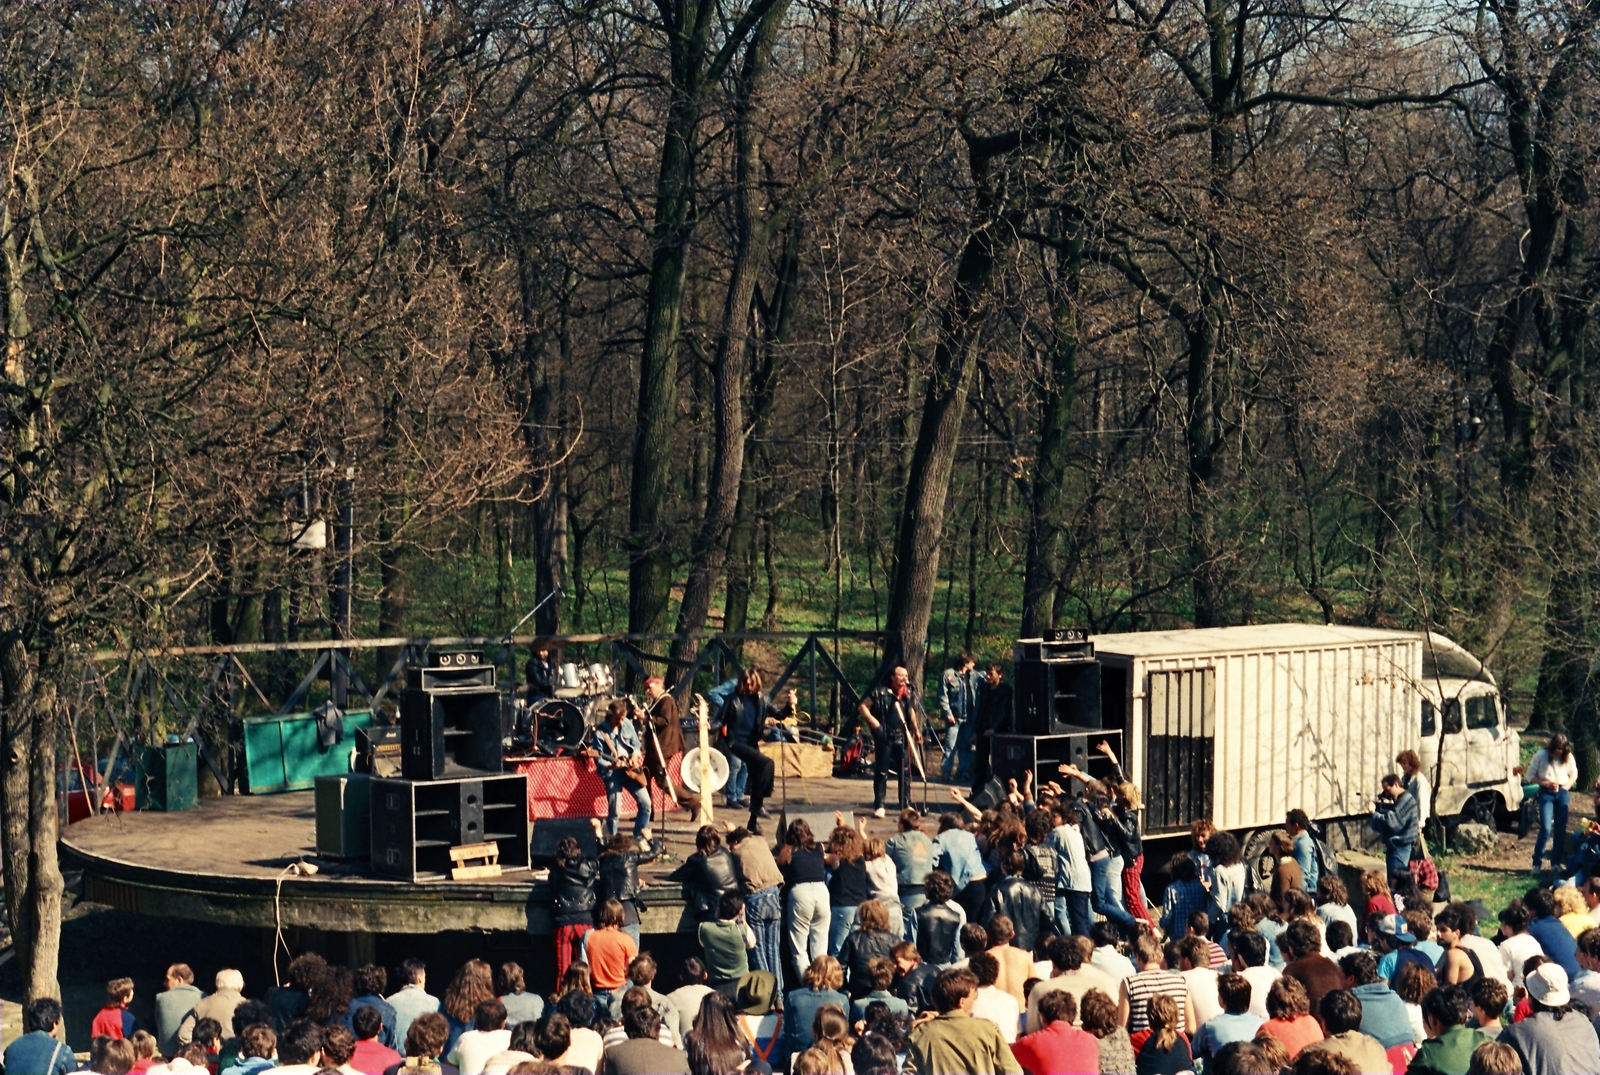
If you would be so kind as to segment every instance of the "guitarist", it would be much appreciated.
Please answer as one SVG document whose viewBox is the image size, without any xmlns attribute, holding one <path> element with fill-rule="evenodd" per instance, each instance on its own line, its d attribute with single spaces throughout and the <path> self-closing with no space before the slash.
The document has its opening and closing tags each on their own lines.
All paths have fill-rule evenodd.
<svg viewBox="0 0 1600 1075">
<path fill-rule="evenodd" d="M 609 705 L 604 722 L 595 729 L 593 755 L 606 790 L 608 803 L 607 833 L 614 836 L 619 831 L 621 798 L 624 790 L 633 796 L 637 810 L 634 827 L 634 839 L 646 852 L 650 845 L 651 805 L 641 739 L 636 725 L 627 719 L 629 706 L 625 701 L 617 700 Z"/>
</svg>

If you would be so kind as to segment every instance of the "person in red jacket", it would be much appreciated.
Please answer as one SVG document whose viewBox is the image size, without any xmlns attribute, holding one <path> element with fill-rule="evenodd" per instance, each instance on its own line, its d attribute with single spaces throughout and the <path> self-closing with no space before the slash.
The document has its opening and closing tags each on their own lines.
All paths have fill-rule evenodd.
<svg viewBox="0 0 1600 1075">
<path fill-rule="evenodd" d="M 130 1038 L 135 1030 L 135 1019 L 127 1007 L 134 994 L 134 984 L 131 978 L 115 978 L 107 982 L 107 1004 L 95 1016 L 91 1025 L 91 1036 L 104 1036 L 116 1039 Z"/>
<path fill-rule="evenodd" d="M 400 1054 L 382 1043 L 379 1039 L 383 1026 L 382 1014 L 376 1007 L 365 1006 L 356 1009 L 351 1018 L 353 1032 L 356 1039 L 353 1054 L 347 1066 L 367 1075 L 379 1075 L 388 1068 L 403 1061 Z"/>
<path fill-rule="evenodd" d="M 1030 1075 L 1098 1075 L 1101 1071 L 1097 1037 L 1074 1026 L 1078 1013 L 1078 1003 L 1069 991 L 1053 989 L 1039 1000 L 1038 1011 L 1044 1029 L 1019 1039 L 1011 1045 L 1012 1052 L 1020 1066 Z"/>
</svg>

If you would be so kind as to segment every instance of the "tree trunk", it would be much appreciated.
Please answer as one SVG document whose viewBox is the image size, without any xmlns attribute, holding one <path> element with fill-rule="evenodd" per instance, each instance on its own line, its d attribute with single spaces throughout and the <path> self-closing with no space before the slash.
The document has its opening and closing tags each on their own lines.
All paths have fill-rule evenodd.
<svg viewBox="0 0 1600 1075">
<path fill-rule="evenodd" d="M 1194 625 L 1201 628 L 1219 626 L 1224 622 L 1224 585 L 1214 515 L 1214 492 L 1216 429 L 1215 412 L 1215 367 L 1218 327 L 1212 311 L 1204 304 L 1194 317 L 1188 331 L 1189 355 L 1187 383 L 1188 409 L 1186 430 L 1190 563 L 1194 605 Z"/>
<path fill-rule="evenodd" d="M 56 735 L 54 689 L 32 666 L 32 656 L 18 634 L 10 633 L 0 641 L 0 722 L 5 770 L 0 780 L 0 812 L 3 816 L 5 897 L 26 1003 L 42 997 L 59 997 L 58 971 L 62 883 L 57 857 L 57 805 L 55 797 Z"/>
<path fill-rule="evenodd" d="M 898 533 L 897 553 L 886 630 L 899 635 L 898 653 L 892 644 L 885 658 L 906 665 L 913 684 L 920 686 L 939 562 L 939 549 L 948 494 L 975 357 L 978 331 L 987 312 L 985 304 L 997 271 L 997 254 L 1014 240 L 1014 220 L 999 210 L 999 200 L 990 185 L 989 162 L 1011 146 L 981 152 L 975 143 L 968 148 L 978 200 L 973 222 L 958 263 L 953 290 L 945 305 L 910 464 Z"/>
<path fill-rule="evenodd" d="M 744 371 L 748 359 L 751 313 L 758 269 L 765 256 L 768 231 L 757 223 L 760 172 L 759 85 L 766 72 L 779 27 L 788 8 L 787 0 L 780 0 L 769 8 L 747 46 L 739 83 L 735 131 L 735 188 L 733 202 L 736 235 L 734 252 L 713 362 L 714 379 L 712 401 L 715 434 L 703 519 L 694 544 L 691 563 L 677 622 L 677 633 L 692 634 L 704 629 L 737 514 L 745 454 Z M 675 642 L 672 657 L 689 660 L 696 646 L 691 640 Z"/>
<path fill-rule="evenodd" d="M 1021 637 L 1039 637 L 1045 629 L 1055 626 L 1058 545 L 1065 522 L 1066 443 L 1074 397 L 1079 341 L 1076 301 L 1081 271 L 1082 236 L 1075 226 L 1058 255 L 1052 364 L 1041 400 L 1041 417 L 1033 480 L 1030 491 L 1028 544 L 1026 553 Z"/>
</svg>

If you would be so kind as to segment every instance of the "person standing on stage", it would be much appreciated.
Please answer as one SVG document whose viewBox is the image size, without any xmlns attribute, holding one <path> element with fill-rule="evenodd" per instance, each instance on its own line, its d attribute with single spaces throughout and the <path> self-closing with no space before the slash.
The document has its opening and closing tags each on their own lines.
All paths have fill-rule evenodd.
<svg viewBox="0 0 1600 1075">
<path fill-rule="evenodd" d="M 972 738 L 974 753 L 971 794 L 977 797 L 992 775 L 992 740 L 994 735 L 1007 727 L 1012 714 L 1013 691 L 1010 685 L 1003 682 L 1001 664 L 995 662 L 989 664 L 984 682 L 979 689 L 977 710 L 972 723 Z"/>
<path fill-rule="evenodd" d="M 554 698 L 554 665 L 551 659 L 551 651 L 548 646 L 540 646 L 530 657 L 525 667 L 526 677 L 526 697 L 529 703 Z"/>
<path fill-rule="evenodd" d="M 649 723 L 648 728 L 641 729 L 647 771 L 652 779 L 676 801 L 676 791 L 668 782 L 668 765 L 671 759 L 686 749 L 676 700 L 666 689 L 662 677 L 650 677 L 644 682 L 647 703 L 643 716 Z"/>
<path fill-rule="evenodd" d="M 939 696 L 939 708 L 947 725 L 943 735 L 943 758 L 941 764 L 941 776 L 953 782 L 971 769 L 972 732 L 971 722 L 976 713 L 980 678 L 975 671 L 975 660 L 963 650 L 958 656 L 954 667 L 947 669 L 941 678 Z"/>
<path fill-rule="evenodd" d="M 894 667 L 888 685 L 878 687 L 859 707 L 860 718 L 869 728 L 874 740 L 874 817 L 884 818 L 888 775 L 891 768 L 898 773 L 898 808 L 904 810 L 911 805 L 912 764 L 908 764 L 907 753 L 919 750 L 923 739 L 919 708 L 909 686 L 909 674 L 905 667 Z M 908 746 L 908 735 L 913 742 Z"/>
<path fill-rule="evenodd" d="M 751 667 L 742 672 L 733 691 L 729 694 L 726 683 L 708 692 L 707 699 L 714 705 L 718 704 L 713 695 L 721 694 L 719 744 L 725 752 L 744 763 L 749 775 L 745 793 L 751 807 L 746 827 L 752 834 L 761 835 L 759 819 L 772 816 L 764 807 L 764 801 L 773 791 L 775 769 L 773 760 L 761 752 L 760 745 L 768 728 L 776 726 L 781 718 L 795 712 L 798 700 L 792 690 L 788 692 L 785 708 L 776 707 L 763 695 L 761 674 Z"/>
<path fill-rule="evenodd" d="M 627 719 L 628 707 L 624 701 L 613 701 L 608 708 L 605 722 L 595 729 L 595 756 L 599 772 L 607 792 L 608 807 L 607 834 L 614 835 L 619 831 L 621 799 L 624 790 L 633 797 L 637 809 L 633 837 L 647 853 L 650 845 L 651 802 L 648 787 L 628 771 L 642 769 L 644 765 L 643 748 L 638 730 L 633 722 Z"/>
</svg>

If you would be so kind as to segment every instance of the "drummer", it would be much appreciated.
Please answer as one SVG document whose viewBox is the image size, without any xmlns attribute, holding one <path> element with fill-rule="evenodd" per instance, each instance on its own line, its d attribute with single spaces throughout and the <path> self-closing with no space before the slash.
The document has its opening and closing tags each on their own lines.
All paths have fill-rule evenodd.
<svg viewBox="0 0 1600 1075">
<path fill-rule="evenodd" d="M 547 646 L 540 646 L 530 657 L 525 667 L 527 685 L 526 696 L 529 704 L 554 697 L 554 666 L 551 660 L 551 649 Z"/>
<path fill-rule="evenodd" d="M 685 745 L 676 701 L 666 689 L 662 677 L 649 677 L 644 684 L 647 703 L 644 713 L 654 734 L 644 733 L 645 761 L 647 771 L 654 782 L 676 801 L 677 796 L 667 777 L 670 760 L 684 751 Z"/>
</svg>

